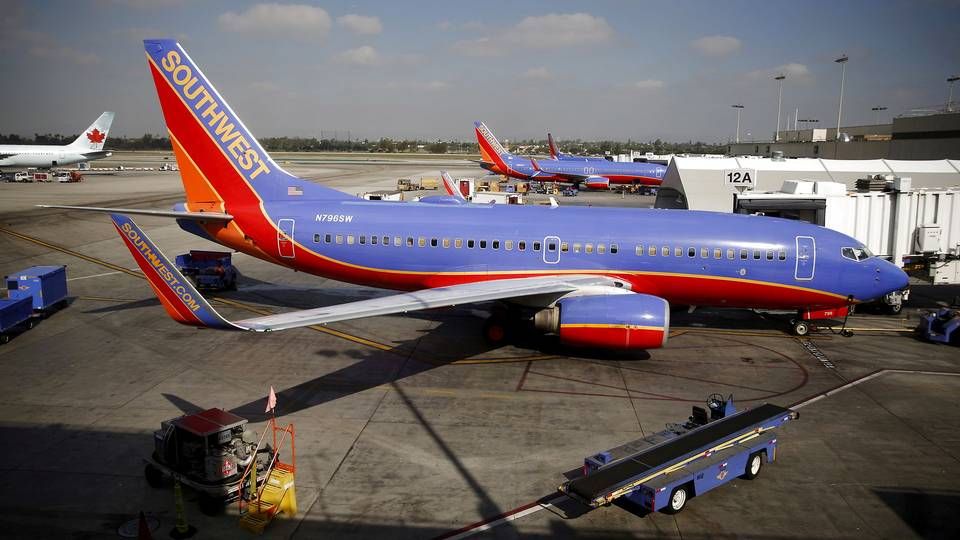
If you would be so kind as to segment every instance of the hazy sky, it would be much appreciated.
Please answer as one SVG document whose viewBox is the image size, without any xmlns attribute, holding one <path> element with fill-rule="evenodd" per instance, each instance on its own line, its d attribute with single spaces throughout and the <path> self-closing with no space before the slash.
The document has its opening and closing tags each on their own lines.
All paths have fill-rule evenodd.
<svg viewBox="0 0 960 540">
<path fill-rule="evenodd" d="M 115 134 L 166 133 L 141 44 L 142 38 L 176 36 L 255 135 L 318 135 L 335 130 L 358 137 L 473 138 L 472 120 L 484 119 L 500 138 L 543 137 L 548 129 L 560 138 L 727 141 L 735 130 L 733 103 L 743 103 L 742 135 L 770 137 L 776 125 L 777 87 L 772 75 L 784 72 L 783 117 L 800 107 L 800 117 L 820 119 L 819 127 L 835 126 L 841 67 L 832 61 L 842 53 L 848 54 L 843 124 L 873 123 L 872 106 L 887 106 L 883 120 L 912 108 L 943 106 L 947 96 L 946 78 L 960 71 L 960 2 L 953 0 L 857 1 L 509 1 L 232 2 L 177 0 L 4 1 L 0 13 L 1 133 L 80 132 L 103 110 L 116 110 Z"/>
</svg>

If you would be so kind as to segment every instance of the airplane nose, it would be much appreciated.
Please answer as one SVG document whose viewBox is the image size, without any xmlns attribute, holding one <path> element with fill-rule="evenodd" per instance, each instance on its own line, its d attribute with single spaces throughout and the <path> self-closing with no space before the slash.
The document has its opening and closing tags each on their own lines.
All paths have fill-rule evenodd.
<svg viewBox="0 0 960 540">
<path fill-rule="evenodd" d="M 884 260 L 879 260 L 876 269 L 875 281 L 881 291 L 881 295 L 907 288 L 909 284 L 908 276 L 903 270 L 892 263 Z"/>
</svg>

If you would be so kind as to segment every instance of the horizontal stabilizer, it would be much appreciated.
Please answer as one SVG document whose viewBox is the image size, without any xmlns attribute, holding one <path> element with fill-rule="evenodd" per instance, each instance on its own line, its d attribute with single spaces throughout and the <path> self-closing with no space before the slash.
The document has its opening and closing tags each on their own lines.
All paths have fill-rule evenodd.
<svg viewBox="0 0 960 540">
<path fill-rule="evenodd" d="M 224 213 L 212 212 L 195 212 L 136 209 L 128 209 L 97 207 L 69 206 L 63 205 L 36 205 L 39 207 L 46 208 L 61 209 L 107 213 L 114 214 L 122 214 L 141 215 L 157 217 L 165 217 L 198 221 L 230 221 L 234 219 L 232 215 Z"/>
</svg>

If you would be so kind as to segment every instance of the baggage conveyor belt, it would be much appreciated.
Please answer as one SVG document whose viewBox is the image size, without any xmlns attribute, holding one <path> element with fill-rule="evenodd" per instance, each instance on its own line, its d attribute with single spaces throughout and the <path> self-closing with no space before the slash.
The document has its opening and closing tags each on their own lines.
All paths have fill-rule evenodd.
<svg viewBox="0 0 960 540">
<path fill-rule="evenodd" d="M 662 473 L 658 470 L 685 457 L 694 458 L 697 451 L 703 452 L 734 441 L 771 422 L 779 424 L 778 420 L 784 416 L 797 417 L 797 412 L 771 404 L 765 404 L 704 425 L 689 432 L 606 466 L 587 475 L 573 480 L 562 486 L 562 490 L 592 505 L 600 498 L 611 500 L 622 494 L 616 492 L 627 489 Z"/>
</svg>

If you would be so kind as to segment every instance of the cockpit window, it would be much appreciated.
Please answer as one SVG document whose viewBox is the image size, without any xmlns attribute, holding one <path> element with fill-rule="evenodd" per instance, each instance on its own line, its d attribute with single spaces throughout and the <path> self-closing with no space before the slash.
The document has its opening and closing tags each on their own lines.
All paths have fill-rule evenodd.
<svg viewBox="0 0 960 540">
<path fill-rule="evenodd" d="M 861 261 L 874 256 L 864 245 L 859 247 L 843 247 L 840 254 L 845 258 L 856 261 Z"/>
</svg>

